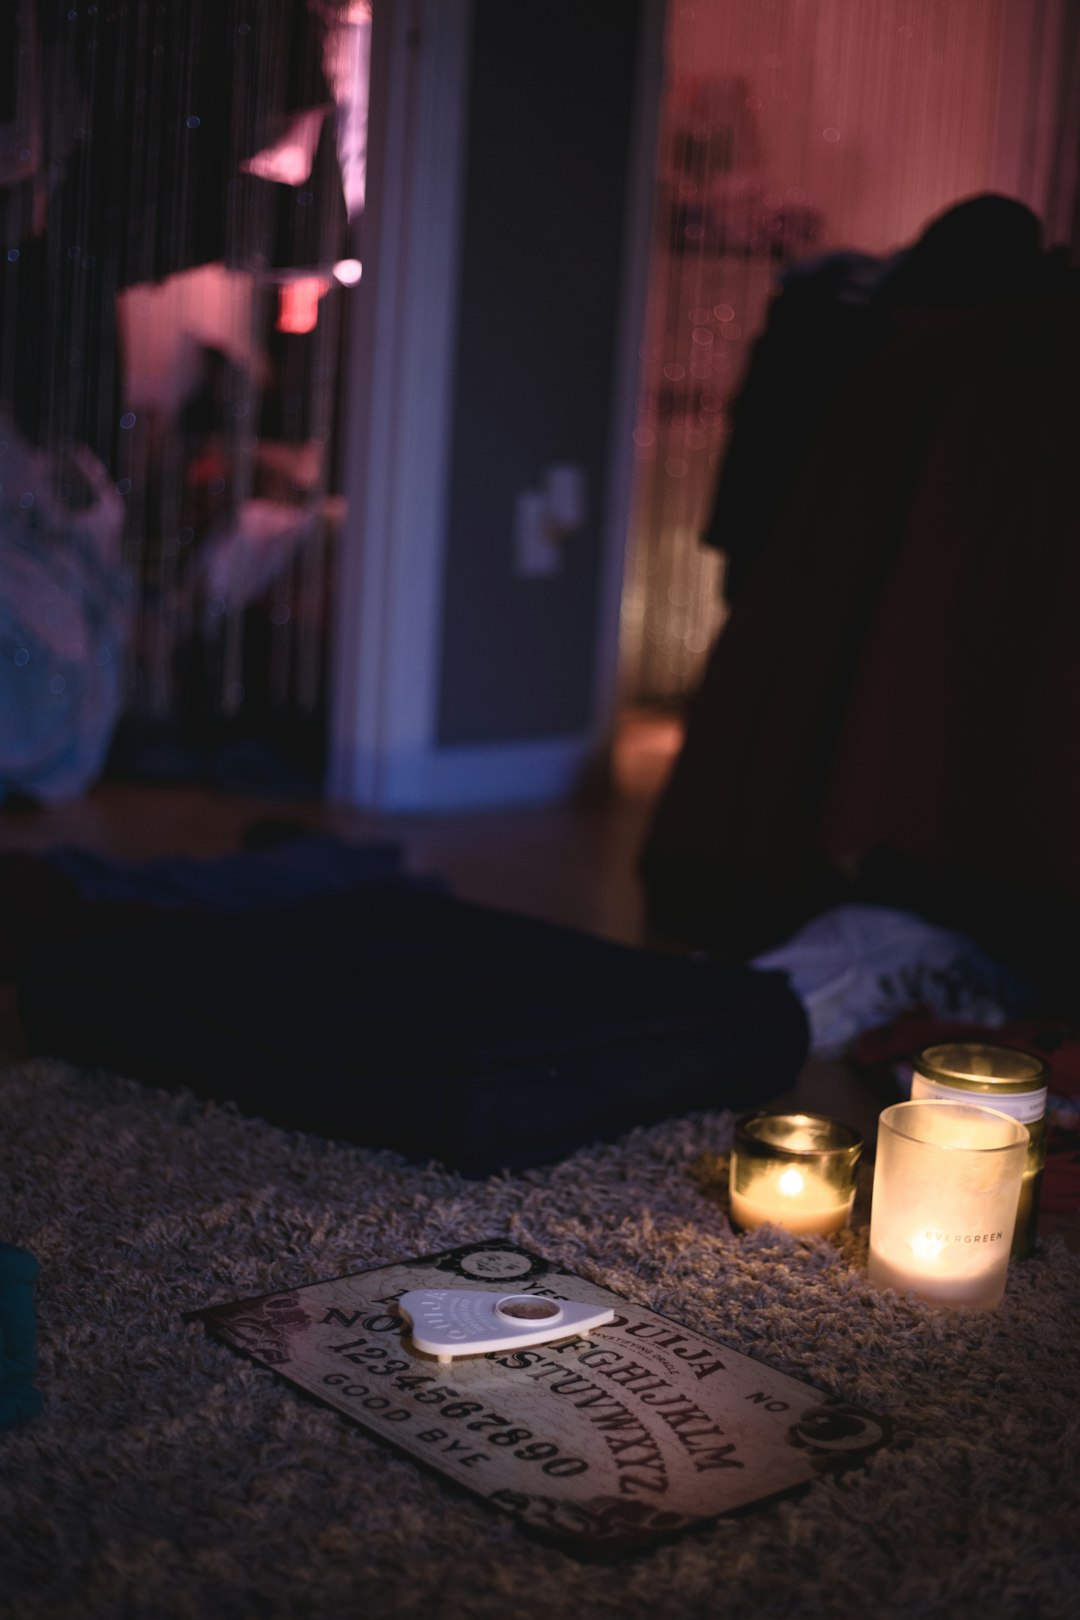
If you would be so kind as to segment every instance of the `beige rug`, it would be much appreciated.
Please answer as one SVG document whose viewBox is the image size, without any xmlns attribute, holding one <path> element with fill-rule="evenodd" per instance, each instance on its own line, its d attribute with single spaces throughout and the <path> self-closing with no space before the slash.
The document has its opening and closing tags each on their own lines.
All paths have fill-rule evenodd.
<svg viewBox="0 0 1080 1620">
<path fill-rule="evenodd" d="M 550 1617 L 908 1617 L 1072 1619 L 1080 1586 L 1079 1259 L 1055 1241 L 1011 1273 L 1005 1305 L 989 1316 L 953 1316 L 874 1292 L 865 1281 L 865 1228 L 833 1241 L 730 1233 L 721 1200 L 702 1189 L 699 1159 L 729 1146 L 731 1116 L 707 1115 L 654 1128 L 544 1171 L 477 1184 L 380 1154 L 280 1132 L 211 1105 L 42 1062 L 0 1074 L 0 1236 L 38 1255 L 41 1418 L 0 1438 L 0 1614 L 7 1620 L 253 1620 L 257 1617 Z M 530 1539 L 483 1505 L 466 1498 L 181 1319 L 185 1310 L 389 1262 L 499 1232 L 684 1323 L 902 1422 L 911 1445 L 877 1454 L 867 1468 L 611 1567 L 581 1564 Z"/>
</svg>

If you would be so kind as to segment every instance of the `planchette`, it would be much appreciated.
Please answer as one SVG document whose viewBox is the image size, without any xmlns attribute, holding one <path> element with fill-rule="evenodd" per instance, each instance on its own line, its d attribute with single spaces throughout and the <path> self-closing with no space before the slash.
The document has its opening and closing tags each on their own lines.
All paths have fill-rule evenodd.
<svg viewBox="0 0 1080 1620">
<path fill-rule="evenodd" d="M 470 1289 L 427 1289 L 405 1292 L 398 1301 L 399 1309 L 409 1319 L 413 1344 L 422 1351 L 436 1356 L 444 1365 L 457 1356 L 542 1344 L 588 1331 L 614 1321 L 615 1310 L 530 1294 L 508 1294 Z"/>
</svg>

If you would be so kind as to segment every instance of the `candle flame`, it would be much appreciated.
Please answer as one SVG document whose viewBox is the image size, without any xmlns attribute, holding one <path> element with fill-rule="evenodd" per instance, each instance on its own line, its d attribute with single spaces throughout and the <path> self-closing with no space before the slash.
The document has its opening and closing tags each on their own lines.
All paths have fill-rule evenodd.
<svg viewBox="0 0 1080 1620">
<path fill-rule="evenodd" d="M 925 1260 L 931 1260 L 936 1259 L 945 1246 L 943 1238 L 939 1235 L 929 1231 L 924 1231 L 916 1234 L 911 1238 L 911 1247 L 916 1256 Z"/>
<path fill-rule="evenodd" d="M 780 1176 L 777 1184 L 780 1191 L 787 1196 L 792 1197 L 796 1196 L 804 1190 L 804 1179 L 801 1173 L 792 1166 Z"/>
</svg>

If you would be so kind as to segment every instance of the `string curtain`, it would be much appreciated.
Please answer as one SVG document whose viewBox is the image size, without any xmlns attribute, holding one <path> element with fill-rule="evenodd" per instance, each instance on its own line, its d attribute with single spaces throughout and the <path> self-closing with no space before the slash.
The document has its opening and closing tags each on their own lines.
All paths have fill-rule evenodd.
<svg viewBox="0 0 1080 1620">
<path fill-rule="evenodd" d="M 19 439 L 58 459 L 83 446 L 98 458 L 123 500 L 121 565 L 112 581 L 128 621 L 123 700 L 128 715 L 197 737 L 232 727 L 287 731 L 291 719 L 317 752 L 325 702 L 327 612 L 340 501 L 335 451 L 341 325 L 362 207 L 369 7 L 354 0 L 13 0 L 0 22 L 0 415 Z"/>
<path fill-rule="evenodd" d="M 628 573 L 622 612 L 623 689 L 628 702 L 679 706 L 696 684 L 707 651 L 724 624 L 723 553 L 700 545 L 730 430 L 732 406 L 783 271 L 803 260 L 840 248 L 888 256 L 912 241 L 931 218 L 961 198 L 992 189 L 1018 197 L 1041 214 L 1050 242 L 1075 240 L 1077 127 L 1080 116 L 1076 9 L 1054 0 L 795 0 L 672 0 L 667 12 L 665 81 L 658 144 L 655 221 L 641 391 L 634 437 L 636 470 Z"/>
</svg>

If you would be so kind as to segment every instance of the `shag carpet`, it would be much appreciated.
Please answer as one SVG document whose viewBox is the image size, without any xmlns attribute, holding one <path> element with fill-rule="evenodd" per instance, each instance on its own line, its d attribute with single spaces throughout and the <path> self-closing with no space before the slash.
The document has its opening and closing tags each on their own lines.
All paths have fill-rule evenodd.
<svg viewBox="0 0 1080 1620">
<path fill-rule="evenodd" d="M 732 1116 L 708 1113 L 655 1126 L 547 1169 L 471 1183 L 441 1169 L 266 1126 L 221 1106 L 44 1061 L 0 1073 L 0 1236 L 37 1254 L 40 1417 L 0 1438 L 0 1612 L 6 1620 L 330 1620 L 337 1617 L 492 1620 L 535 1614 L 678 1620 L 717 1615 L 771 1620 L 945 1620 L 1071 1620 L 1080 1588 L 1079 1356 L 1080 1259 L 1055 1239 L 1011 1271 L 1004 1306 L 986 1315 L 954 1315 L 873 1290 L 865 1280 L 866 1226 L 827 1241 L 766 1230 L 736 1237 L 710 1178 L 731 1143 Z M 875 1454 L 867 1467 L 611 1566 L 585 1564 L 541 1544 L 210 1337 L 185 1311 L 376 1266 L 500 1233 L 638 1302 L 899 1422 L 910 1444 Z"/>
</svg>

